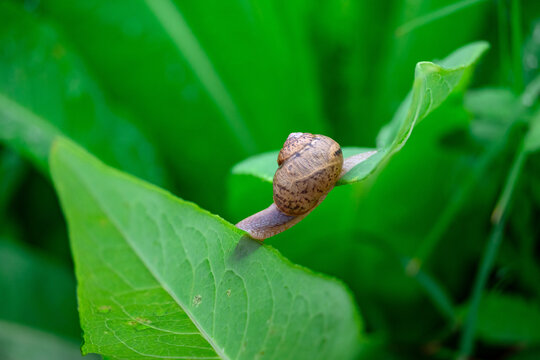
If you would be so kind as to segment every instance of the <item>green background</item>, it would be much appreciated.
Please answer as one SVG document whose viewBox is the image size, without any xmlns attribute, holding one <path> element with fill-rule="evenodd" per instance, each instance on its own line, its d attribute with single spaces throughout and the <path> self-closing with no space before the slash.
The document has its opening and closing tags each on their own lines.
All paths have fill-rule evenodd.
<svg viewBox="0 0 540 360">
<path fill-rule="evenodd" d="M 320 207 L 293 229 L 266 241 L 294 263 L 340 279 L 352 290 L 366 330 L 359 359 L 455 359 L 467 348 L 467 332 L 476 327 L 474 353 L 477 359 L 534 359 L 540 357 L 540 245 L 540 116 L 538 107 L 540 48 L 540 2 L 532 0 L 438 1 L 269 0 L 197 1 L 175 0 L 172 10 L 162 1 L 5 0 L 0 5 L 0 357 L 10 359 L 76 359 L 81 339 L 73 267 L 65 221 L 48 171 L 50 135 L 63 134 L 111 166 L 141 178 L 234 223 L 271 204 L 271 185 L 255 176 L 235 174 L 230 169 L 250 156 L 279 149 L 291 131 L 328 134 L 344 147 L 376 147 L 377 134 L 391 119 L 412 86 L 416 62 L 442 59 L 460 46 L 483 39 L 492 45 L 477 66 L 467 89 L 459 88 L 415 129 L 406 145 L 375 174 L 361 183 L 337 187 Z M 475 281 L 484 258 L 494 261 L 476 298 Z M 494 208 L 503 209 L 502 221 L 492 221 Z M 25 119 L 24 131 L 13 126 L 16 117 Z"/>
</svg>

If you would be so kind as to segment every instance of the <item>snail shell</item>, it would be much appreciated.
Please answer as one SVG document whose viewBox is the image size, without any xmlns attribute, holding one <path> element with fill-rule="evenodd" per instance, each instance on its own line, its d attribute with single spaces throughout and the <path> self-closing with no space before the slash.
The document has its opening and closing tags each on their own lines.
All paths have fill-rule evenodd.
<svg viewBox="0 0 540 360">
<path fill-rule="evenodd" d="M 330 138 L 322 135 L 315 135 L 307 133 L 291 133 L 284 144 L 278 156 L 278 163 L 279 167 L 274 176 L 273 183 L 273 194 L 274 202 L 267 208 L 239 222 L 236 226 L 245 231 L 254 239 L 263 240 L 286 230 L 299 222 L 321 203 L 340 178 L 359 163 L 364 161 L 377 152 L 371 151 L 355 155 L 344 160 L 339 144 Z"/>
<path fill-rule="evenodd" d="M 330 138 L 322 135 L 315 135 L 307 133 L 294 133 L 290 134 L 278 156 L 278 163 L 279 167 L 274 176 L 273 183 L 273 197 L 275 205 L 286 215 L 297 216 L 304 214 L 312 210 L 327 193 L 332 189 L 339 178 L 343 164 L 343 156 L 339 144 Z"/>
</svg>

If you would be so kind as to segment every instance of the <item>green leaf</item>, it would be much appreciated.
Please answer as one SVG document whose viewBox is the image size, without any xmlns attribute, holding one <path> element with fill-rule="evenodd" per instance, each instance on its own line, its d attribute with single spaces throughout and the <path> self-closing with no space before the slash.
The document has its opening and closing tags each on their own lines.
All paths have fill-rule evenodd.
<svg viewBox="0 0 540 360">
<path fill-rule="evenodd" d="M 387 158 L 404 146 L 415 126 L 443 103 L 446 99 L 461 83 L 467 79 L 473 66 L 489 47 L 488 42 L 476 42 L 465 46 L 455 51 L 444 59 L 436 63 L 430 62 L 419 62 L 415 69 L 415 77 L 412 89 L 398 109 L 390 123 L 383 127 L 377 138 L 378 147 L 387 153 Z M 345 177 L 351 179 L 355 177 L 353 168 Z"/>
<path fill-rule="evenodd" d="M 342 284 L 312 273 L 287 261 L 275 250 L 250 239 L 230 223 L 166 192 L 106 166 L 79 148 L 65 140 L 59 140 L 53 148 L 50 160 L 53 178 L 67 218 L 79 285 L 78 293 L 81 322 L 85 335 L 84 353 L 96 352 L 115 359 L 172 358 L 209 358 L 236 359 L 270 358 L 343 359 L 353 358 L 359 341 L 358 316 L 351 297 Z"/>
<path fill-rule="evenodd" d="M 479 306 L 477 322 L 477 332 L 479 337 L 486 342 L 497 344 L 515 344 L 519 343 L 530 344 L 540 344 L 540 307 L 537 302 L 530 302 L 520 297 L 494 293 L 489 293 L 484 295 Z"/>
<path fill-rule="evenodd" d="M 482 88 L 467 91 L 464 98 L 464 102 L 465 108 L 473 114 L 474 120 L 471 124 L 471 133 L 473 137 L 488 146 L 492 143 L 505 136 L 508 132 L 510 128 L 523 113 L 523 106 L 518 96 L 508 89 L 502 88 Z"/>
<path fill-rule="evenodd" d="M 5 143 L 29 159 L 44 173 L 48 173 L 48 154 L 54 137 L 61 134 L 71 138 L 97 155 L 106 162 L 158 184 L 165 184 L 165 174 L 155 151 L 146 138 L 127 120 L 112 109 L 80 60 L 72 51 L 55 29 L 24 10 L 16 4 L 3 1 L 0 5 L 0 44 L 5 50 L 0 53 L 0 141 Z"/>
<path fill-rule="evenodd" d="M 340 184 L 352 183 L 362 181 L 371 174 L 382 164 L 405 145 L 414 127 L 434 110 L 457 88 L 468 79 L 474 65 L 489 46 L 487 42 L 477 42 L 465 46 L 457 50 L 444 59 L 437 63 L 427 62 L 421 62 L 416 65 L 415 78 L 412 89 L 398 109 L 391 122 L 382 128 L 377 138 L 378 153 L 353 168 L 340 180 Z M 277 157 L 273 157 L 269 154 L 264 154 L 246 160 L 233 168 L 233 174 L 249 174 L 270 182 L 274 175 L 270 171 L 276 169 L 275 161 Z"/>
<path fill-rule="evenodd" d="M 404 24 L 419 18 L 422 18 L 433 12 L 451 5 L 456 4 L 457 0 L 442 0 L 434 2 L 423 1 L 419 2 L 400 1 L 400 6 L 394 6 L 392 20 L 386 20 L 383 16 L 388 16 L 388 6 L 384 7 L 385 12 L 380 15 L 373 22 L 389 21 L 387 26 L 381 28 L 381 32 L 387 31 L 391 33 L 386 37 L 386 45 L 384 54 L 380 60 L 370 58 L 370 63 L 377 62 L 383 63 L 376 78 L 377 84 L 375 101 L 378 106 L 378 113 L 367 115 L 376 116 L 384 120 L 391 117 L 396 103 L 400 103 L 403 98 L 403 94 L 410 89 L 411 75 L 410 69 L 419 61 L 432 58 L 439 59 L 461 46 L 477 39 L 485 37 L 485 33 L 477 25 L 492 13 L 493 5 L 488 2 L 471 7 L 461 12 L 448 15 L 426 25 L 423 29 L 419 29 L 403 36 L 395 36 L 397 28 Z M 374 41 L 380 42 L 380 38 Z"/>
<path fill-rule="evenodd" d="M 517 96 L 510 90 L 506 88 L 482 88 L 467 91 L 465 95 L 465 107 L 475 115 L 478 119 L 488 119 L 495 121 L 507 123 L 512 121 L 519 113 L 522 105 L 518 96 Z"/>
<path fill-rule="evenodd" d="M 18 360 L 22 359 L 29 360 L 68 360 L 83 359 L 80 353 L 79 345 L 75 342 L 69 341 L 60 337 L 28 327 L 4 321 L 0 321 L 0 358 L 4 360 Z M 86 360 L 98 360 L 98 356 L 91 356 L 83 358 Z"/>
</svg>

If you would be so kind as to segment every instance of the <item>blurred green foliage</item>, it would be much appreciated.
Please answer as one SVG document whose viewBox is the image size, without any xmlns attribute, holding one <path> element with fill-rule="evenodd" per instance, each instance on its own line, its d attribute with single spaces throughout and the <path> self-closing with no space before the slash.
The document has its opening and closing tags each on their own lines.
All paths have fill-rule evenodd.
<svg viewBox="0 0 540 360">
<path fill-rule="evenodd" d="M 322 205 L 296 227 L 267 241 L 291 261 L 342 279 L 352 290 L 366 326 L 366 341 L 359 356 L 364 359 L 466 358 L 472 351 L 477 359 L 537 359 L 540 355 L 537 319 L 540 300 L 540 110 L 539 105 L 540 2 L 532 0 L 440 1 L 281 0 L 195 1 L 175 0 L 172 11 L 167 1 L 4 0 L 0 5 L 0 276 L 0 355 L 2 359 L 71 358 L 80 341 L 74 279 L 65 223 L 49 178 L 47 158 L 53 135 L 64 134 L 108 164 L 163 187 L 234 223 L 271 202 L 271 186 L 257 178 L 241 179 L 230 173 L 234 165 L 252 155 L 277 150 L 291 131 L 326 133 L 344 146 L 374 147 L 377 133 L 390 120 L 411 87 L 416 62 L 437 60 L 472 41 L 487 40 L 492 46 L 477 67 L 468 90 L 458 89 L 417 127 L 404 148 L 368 181 L 336 188 Z M 22 351 L 30 344 L 43 351 L 33 354 Z M 459 4 L 458 11 L 440 11 Z M 22 117 L 23 128 L 12 125 Z"/>
</svg>

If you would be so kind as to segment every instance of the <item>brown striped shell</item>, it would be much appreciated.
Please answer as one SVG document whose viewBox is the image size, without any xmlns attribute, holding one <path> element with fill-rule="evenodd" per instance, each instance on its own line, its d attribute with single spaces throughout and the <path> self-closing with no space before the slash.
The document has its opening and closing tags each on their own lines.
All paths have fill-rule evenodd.
<svg viewBox="0 0 540 360">
<path fill-rule="evenodd" d="M 278 209 L 287 215 L 296 216 L 309 212 L 332 189 L 339 178 L 343 164 L 343 156 L 339 144 L 330 138 L 322 135 L 315 135 L 307 133 L 291 133 L 287 139 L 278 156 L 278 163 L 279 167 L 274 176 L 273 183 L 274 202 Z"/>
</svg>

